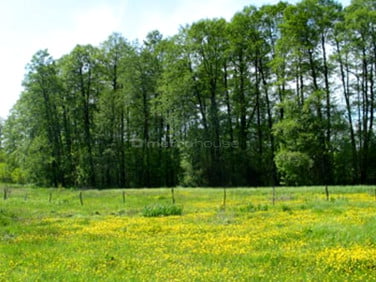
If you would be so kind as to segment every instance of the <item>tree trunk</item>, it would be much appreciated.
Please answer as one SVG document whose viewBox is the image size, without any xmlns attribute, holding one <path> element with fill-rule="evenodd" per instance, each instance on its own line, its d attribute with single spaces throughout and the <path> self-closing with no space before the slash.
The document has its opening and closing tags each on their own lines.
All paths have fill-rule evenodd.
<svg viewBox="0 0 376 282">
<path fill-rule="evenodd" d="M 352 164 L 354 172 L 353 175 L 354 175 L 353 180 L 353 184 L 358 183 L 359 179 L 359 174 L 358 159 L 356 145 L 354 129 L 351 107 L 349 85 L 350 87 L 349 78 L 349 71 L 346 67 L 346 74 L 345 70 L 341 52 L 340 47 L 338 40 L 336 40 L 336 48 L 338 59 L 340 69 L 341 81 L 344 96 L 346 105 L 347 116 L 349 124 L 350 134 L 350 138 L 352 154 Z"/>
</svg>

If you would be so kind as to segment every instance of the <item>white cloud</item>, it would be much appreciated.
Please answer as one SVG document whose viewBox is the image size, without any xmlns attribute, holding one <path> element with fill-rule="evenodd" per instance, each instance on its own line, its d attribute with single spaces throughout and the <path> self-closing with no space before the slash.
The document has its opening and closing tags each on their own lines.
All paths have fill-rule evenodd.
<svg viewBox="0 0 376 282">
<path fill-rule="evenodd" d="M 108 5 L 102 5 L 83 10 L 78 11 L 71 16 L 72 24 L 70 29 L 66 29 L 63 27 L 57 30 L 51 30 L 49 36 L 42 36 L 37 44 L 45 46 L 56 59 L 63 55 L 68 53 L 78 44 L 82 45 L 87 44 L 98 45 L 105 40 L 111 33 L 120 29 L 122 20 L 122 16 L 121 11 L 125 8 L 122 8 L 125 4 L 123 4 L 120 8 Z"/>
<path fill-rule="evenodd" d="M 134 32 L 139 40 L 145 38 L 148 32 L 156 29 L 160 31 L 163 35 L 168 36 L 175 35 L 178 31 L 180 26 L 184 26 L 204 18 L 215 18 L 223 17 L 229 21 L 236 12 L 242 10 L 243 7 L 249 4 L 249 0 L 237 0 L 236 2 L 232 0 L 208 0 L 204 1 L 200 0 L 180 0 L 171 5 L 168 10 L 163 5 L 159 6 L 152 6 L 151 9 L 145 9 L 139 12 L 139 16 L 134 23 Z"/>
<path fill-rule="evenodd" d="M 22 46 L 18 46 L 6 47 L 6 44 L 1 50 L 0 59 L 2 66 L 0 69 L 1 84 L 0 93 L 0 117 L 6 118 L 8 113 L 11 108 L 15 103 L 19 96 L 19 93 L 23 90 L 21 85 L 23 78 L 24 72 L 25 60 L 26 56 L 24 54 Z"/>
<path fill-rule="evenodd" d="M 85 44 L 97 44 L 104 40 L 109 35 L 115 30 L 119 28 L 121 24 L 121 15 L 116 11 L 116 7 L 106 6 L 99 6 L 83 13 L 77 14 L 75 17 L 75 23 L 76 21 L 74 32 L 71 38 L 77 42 Z"/>
<path fill-rule="evenodd" d="M 234 14 L 238 11 L 242 10 L 246 5 L 250 5 L 249 0 L 240 0 L 236 1 L 230 0 L 215 0 L 199 1 L 195 0 L 193 1 L 185 0 L 183 5 L 180 6 L 177 14 L 186 14 L 191 16 L 185 18 L 189 19 L 189 23 L 196 21 L 200 19 L 209 18 L 218 18 L 222 17 L 228 20 L 230 20 Z"/>
</svg>

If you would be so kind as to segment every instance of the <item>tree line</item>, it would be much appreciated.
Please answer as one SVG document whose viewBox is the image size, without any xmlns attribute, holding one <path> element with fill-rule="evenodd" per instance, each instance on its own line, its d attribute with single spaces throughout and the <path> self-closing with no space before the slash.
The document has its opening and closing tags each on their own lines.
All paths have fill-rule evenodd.
<svg viewBox="0 0 376 282">
<path fill-rule="evenodd" d="M 181 28 L 176 35 L 166 38 L 158 31 L 150 31 L 143 43 L 130 42 L 117 32 L 113 34 L 99 46 L 78 45 L 68 54 L 58 59 L 52 58 L 47 50 L 38 51 L 27 66 L 23 92 L 6 120 L 0 122 L 0 180 L 5 181 L 36 183 L 40 185 L 94 187 L 150 187 L 183 185 L 190 186 L 261 186 L 265 185 L 362 184 L 376 183 L 376 142 L 374 130 L 376 57 L 376 2 L 372 0 L 353 0 L 347 8 L 332 0 L 304 0 L 294 5 L 283 3 L 259 7 L 249 6 L 234 15 L 231 21 L 220 19 L 204 19 Z"/>
</svg>

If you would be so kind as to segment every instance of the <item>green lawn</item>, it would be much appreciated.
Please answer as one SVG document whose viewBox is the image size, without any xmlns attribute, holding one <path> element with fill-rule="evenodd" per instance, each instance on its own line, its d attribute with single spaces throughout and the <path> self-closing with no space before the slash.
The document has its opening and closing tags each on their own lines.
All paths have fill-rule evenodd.
<svg viewBox="0 0 376 282">
<path fill-rule="evenodd" d="M 272 188 L 226 189 L 226 207 L 223 206 L 224 189 L 182 188 L 175 189 L 176 207 L 172 206 L 171 189 L 83 190 L 82 194 L 83 206 L 77 190 L 30 188 L 11 188 L 7 199 L 3 200 L 3 188 L 1 188 L 0 211 L 0 281 L 376 281 L 376 204 L 374 187 L 330 187 L 330 200 L 326 200 L 324 187 L 277 188 L 274 206 Z M 181 215 L 150 217 L 150 208 L 164 212 L 176 209 L 180 211 Z"/>
</svg>

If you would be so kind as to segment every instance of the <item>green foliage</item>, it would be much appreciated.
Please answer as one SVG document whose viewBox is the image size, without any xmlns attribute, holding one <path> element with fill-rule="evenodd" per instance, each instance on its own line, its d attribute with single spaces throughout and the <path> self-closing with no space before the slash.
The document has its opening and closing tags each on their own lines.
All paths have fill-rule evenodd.
<svg viewBox="0 0 376 282">
<path fill-rule="evenodd" d="M 306 154 L 299 152 L 285 151 L 281 151 L 277 153 L 275 159 L 276 165 L 278 170 L 281 175 L 282 183 L 286 185 L 298 185 L 307 184 L 307 176 L 309 176 L 311 168 L 313 163 L 311 159 Z"/>
<path fill-rule="evenodd" d="M 286 212 L 291 214 L 292 212 L 292 208 L 289 206 L 285 204 L 283 204 L 282 207 L 281 206 L 283 212 Z"/>
<path fill-rule="evenodd" d="M 4 124 L 4 120 L 1 116 L 0 118 L 0 154 L 2 154 L 3 145 L 3 141 L 4 135 L 3 137 Z M 0 156 L 0 161 L 2 161 L 1 157 Z"/>
<path fill-rule="evenodd" d="M 177 205 L 171 204 L 152 204 L 154 205 L 149 205 L 144 207 L 142 214 L 146 217 L 152 217 L 167 216 L 178 215 L 182 215 L 183 209 L 182 207 Z"/>
<path fill-rule="evenodd" d="M 240 208 L 239 210 L 242 212 L 252 212 L 263 211 L 267 211 L 269 210 L 269 206 L 266 204 L 262 205 L 262 204 L 255 205 L 252 203 L 250 203 L 245 206 Z"/>
<path fill-rule="evenodd" d="M 20 168 L 15 168 L 11 173 L 11 178 L 13 183 L 24 184 L 27 182 L 27 173 Z"/>
<path fill-rule="evenodd" d="M 4 183 L 10 182 L 11 178 L 11 171 L 7 163 L 0 162 L 0 182 L 6 182 Z"/>
<path fill-rule="evenodd" d="M 0 209 L 0 226 L 4 227 L 10 225 L 15 221 L 17 217 L 13 214 L 3 209 Z"/>
</svg>

